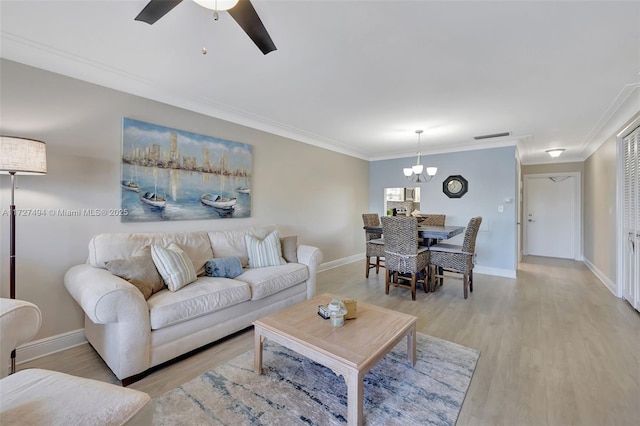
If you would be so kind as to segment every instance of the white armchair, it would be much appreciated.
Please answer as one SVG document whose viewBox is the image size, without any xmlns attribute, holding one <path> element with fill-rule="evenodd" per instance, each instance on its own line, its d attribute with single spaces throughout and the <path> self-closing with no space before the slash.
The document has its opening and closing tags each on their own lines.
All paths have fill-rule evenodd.
<svg viewBox="0 0 640 426">
<path fill-rule="evenodd" d="M 77 377 L 58 372 L 33 368 L 23 370 L 8 376 L 11 352 L 17 347 L 33 338 L 37 333 L 41 325 L 42 317 L 39 308 L 35 305 L 25 301 L 9 299 L 0 299 L 0 356 L 3 376 L 0 380 L 0 423 L 4 426 L 22 425 L 45 426 L 90 425 L 109 425 L 148 426 L 152 424 L 152 410 L 150 397 L 145 393 L 94 380 Z"/>
<path fill-rule="evenodd" d="M 40 309 L 32 303 L 20 300 L 0 298 L 0 378 L 7 376 L 11 369 L 11 352 L 21 345 L 33 339 L 39 330 L 42 322 L 42 317 Z"/>
</svg>

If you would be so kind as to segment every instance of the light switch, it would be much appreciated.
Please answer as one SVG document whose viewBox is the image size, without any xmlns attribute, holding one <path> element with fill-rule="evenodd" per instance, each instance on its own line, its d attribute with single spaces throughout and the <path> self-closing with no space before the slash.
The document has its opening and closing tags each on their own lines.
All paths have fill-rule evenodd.
<svg viewBox="0 0 640 426">
<path fill-rule="evenodd" d="M 504 207 L 503 205 L 499 205 L 498 207 L 498 211 L 499 213 L 503 213 L 504 211 Z"/>
</svg>

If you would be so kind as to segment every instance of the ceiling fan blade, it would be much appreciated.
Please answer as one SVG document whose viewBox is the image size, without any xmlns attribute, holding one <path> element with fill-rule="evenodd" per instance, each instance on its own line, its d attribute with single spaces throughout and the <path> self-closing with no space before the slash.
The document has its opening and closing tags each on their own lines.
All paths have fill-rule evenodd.
<svg viewBox="0 0 640 426">
<path fill-rule="evenodd" d="M 265 55 L 272 51 L 277 50 L 275 45 L 263 24 L 255 9 L 249 0 L 240 0 L 238 4 L 228 11 L 233 18 L 253 41 L 262 52 Z"/>
<path fill-rule="evenodd" d="M 151 0 L 138 15 L 134 20 L 146 22 L 151 25 L 161 18 L 179 4 L 183 0 Z"/>
</svg>

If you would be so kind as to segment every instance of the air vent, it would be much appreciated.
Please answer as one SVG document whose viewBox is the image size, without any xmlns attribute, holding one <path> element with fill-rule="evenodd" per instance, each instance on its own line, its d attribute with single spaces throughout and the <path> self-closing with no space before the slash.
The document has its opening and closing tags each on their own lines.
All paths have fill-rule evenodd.
<svg viewBox="0 0 640 426">
<path fill-rule="evenodd" d="M 487 139 L 500 137 L 509 136 L 511 135 L 511 132 L 504 132 L 502 133 L 490 134 L 486 135 L 474 136 L 474 139 L 477 140 Z"/>
</svg>

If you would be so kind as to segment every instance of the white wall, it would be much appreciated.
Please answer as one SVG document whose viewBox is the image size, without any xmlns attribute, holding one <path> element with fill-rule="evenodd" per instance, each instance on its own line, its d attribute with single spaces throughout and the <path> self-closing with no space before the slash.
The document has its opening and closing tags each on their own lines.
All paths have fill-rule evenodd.
<svg viewBox="0 0 640 426">
<path fill-rule="evenodd" d="M 363 252 L 361 215 L 368 207 L 368 165 L 365 161 L 156 102 L 5 60 L 0 61 L 0 134 L 43 139 L 47 144 L 48 174 L 44 176 L 24 176 L 17 179 L 20 187 L 16 192 L 16 204 L 19 209 L 75 209 L 118 208 L 120 204 L 120 173 L 122 118 L 126 117 L 253 145 L 252 218 L 136 223 L 121 223 L 119 217 L 71 217 L 31 216 L 17 218 L 17 297 L 37 304 L 43 312 L 44 320 L 38 339 L 83 328 L 83 313 L 63 287 L 63 277 L 68 267 L 86 261 L 88 240 L 95 234 L 106 232 L 159 232 L 227 229 L 271 223 L 277 224 L 289 235 L 298 235 L 300 243 L 318 246 L 324 254 L 324 262 L 335 262 Z M 7 215 L 0 215 L 0 289 L 3 297 L 8 297 L 9 220 Z M 9 206 L 10 178 L 4 175 L 0 180 L 0 212 Z"/>
<path fill-rule="evenodd" d="M 499 148 L 423 156 L 423 165 L 438 167 L 437 175 L 428 183 L 421 184 L 420 212 L 446 214 L 446 224 L 466 226 L 472 216 L 482 216 L 483 220 L 476 243 L 477 259 L 476 272 L 511 277 L 515 277 L 517 267 L 516 254 L 517 239 L 516 216 L 517 168 L 515 146 Z M 396 187 L 415 186 L 407 181 L 402 172 L 402 168 L 415 163 L 415 157 L 411 158 L 375 161 L 370 163 L 369 204 L 369 212 L 384 214 L 383 196 L 385 187 Z M 469 191 L 461 199 L 450 199 L 442 191 L 443 181 L 450 175 L 462 175 L 469 183 Z M 461 244 L 463 236 L 457 236 L 449 242 L 456 244 Z M 504 213 L 498 213 L 498 205 L 503 205 Z M 504 198 L 509 198 L 513 201 L 507 204 Z"/>
</svg>

